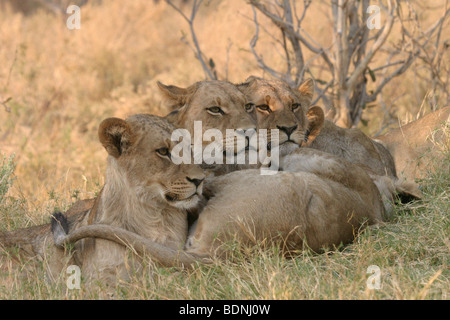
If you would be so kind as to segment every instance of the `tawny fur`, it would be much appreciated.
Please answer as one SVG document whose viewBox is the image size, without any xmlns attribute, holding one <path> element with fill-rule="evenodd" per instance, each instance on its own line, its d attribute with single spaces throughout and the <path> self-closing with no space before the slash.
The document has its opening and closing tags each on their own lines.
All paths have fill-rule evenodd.
<svg viewBox="0 0 450 320">
<path fill-rule="evenodd" d="M 410 182 L 424 178 L 428 170 L 432 169 L 432 162 L 441 158 L 443 154 L 442 150 L 448 150 L 450 145 L 449 140 L 450 107 L 446 107 L 438 110 L 398 128 L 392 129 L 385 134 L 374 138 L 379 142 L 392 154 L 399 177 L 403 178 Z"/>
<path fill-rule="evenodd" d="M 84 237 L 99 237 L 117 242 L 135 243 L 138 250 L 151 256 L 167 265 L 190 265 L 196 261 L 205 262 L 205 258 L 227 255 L 221 245 L 232 240 L 243 246 L 256 244 L 261 245 L 272 243 L 278 244 L 285 252 L 294 253 L 305 248 L 320 252 L 324 247 L 333 248 L 352 241 L 365 226 L 382 221 L 384 212 L 381 196 L 367 173 L 362 169 L 347 161 L 314 149 L 301 148 L 296 151 L 297 156 L 302 158 L 304 165 L 298 167 L 299 161 L 283 163 L 285 169 L 295 172 L 283 171 L 271 176 L 262 176 L 259 170 L 245 170 L 211 178 L 205 185 L 205 193 L 210 199 L 200 214 L 198 221 L 192 229 L 184 251 L 165 250 L 148 239 L 114 228 L 98 228 L 94 225 L 86 228 L 81 228 L 68 236 L 66 242 L 76 241 Z"/>
<path fill-rule="evenodd" d="M 364 225 L 383 221 L 384 208 L 377 188 L 364 170 L 346 161 L 329 154 L 311 149 L 301 148 L 296 151 L 299 159 L 290 163 L 283 163 L 285 171 L 269 176 L 261 176 L 258 170 L 246 170 L 215 178 L 205 185 L 205 192 L 214 195 L 200 214 L 196 227 L 188 241 L 187 252 L 202 256 L 217 254 L 221 244 L 230 240 L 237 240 L 242 244 L 251 244 L 277 242 L 287 251 L 300 250 L 307 246 L 315 251 L 328 247 L 338 246 L 350 242 Z"/>
</svg>

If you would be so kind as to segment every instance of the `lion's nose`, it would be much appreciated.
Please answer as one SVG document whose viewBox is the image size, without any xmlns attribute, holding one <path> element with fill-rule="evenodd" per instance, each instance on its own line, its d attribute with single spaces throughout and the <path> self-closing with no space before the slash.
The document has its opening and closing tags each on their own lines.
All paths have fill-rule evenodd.
<svg viewBox="0 0 450 320">
<path fill-rule="evenodd" d="M 197 178 L 192 179 L 188 177 L 186 177 L 187 180 L 192 183 L 197 187 L 203 182 L 204 178 L 202 179 L 195 179 Z"/>
<path fill-rule="evenodd" d="M 291 127 L 279 126 L 277 124 L 277 128 L 280 130 L 285 132 L 288 136 L 289 137 L 294 131 L 295 130 L 296 130 L 298 126 L 296 125 Z"/>
<path fill-rule="evenodd" d="M 257 132 L 255 127 L 250 127 L 248 128 L 240 128 L 236 129 L 236 133 L 240 135 L 250 137 Z"/>
</svg>

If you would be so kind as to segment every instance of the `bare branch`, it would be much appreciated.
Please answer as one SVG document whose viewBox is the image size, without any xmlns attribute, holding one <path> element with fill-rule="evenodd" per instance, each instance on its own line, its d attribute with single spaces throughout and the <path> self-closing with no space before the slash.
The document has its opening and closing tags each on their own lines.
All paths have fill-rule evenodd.
<svg viewBox="0 0 450 320">
<path fill-rule="evenodd" d="M 380 35 L 368 51 L 365 56 L 362 60 L 359 65 L 357 65 L 349 78 L 346 83 L 346 89 L 351 91 L 355 86 L 359 77 L 364 73 L 367 68 L 369 63 L 372 59 L 375 54 L 385 42 L 390 32 L 393 25 L 395 19 L 394 12 L 396 6 L 393 6 L 391 0 L 388 0 L 388 6 L 389 14 L 385 25 Z"/>
<path fill-rule="evenodd" d="M 283 4 L 284 14 L 287 24 L 287 36 L 293 48 L 295 56 L 296 66 L 296 72 L 295 83 L 297 83 L 301 80 L 300 75 L 303 71 L 304 67 L 304 59 L 301 47 L 295 35 L 295 32 L 293 28 L 293 22 L 292 9 L 289 0 L 284 0 Z"/>
<path fill-rule="evenodd" d="M 273 76 L 278 79 L 288 81 L 288 79 L 286 79 L 286 75 L 271 68 L 266 64 L 265 63 L 262 57 L 257 53 L 255 48 L 258 40 L 259 38 L 259 24 L 257 20 L 257 13 L 255 9 L 252 5 L 253 17 L 255 25 L 255 34 L 251 40 L 249 44 L 252 52 L 259 66 L 264 70 L 268 72 Z"/>
<path fill-rule="evenodd" d="M 217 73 L 213 71 L 213 67 L 208 67 L 208 65 L 205 61 L 205 56 L 199 45 L 197 37 L 195 31 L 194 26 L 194 22 L 196 15 L 203 0 L 194 0 L 192 7 L 191 15 L 189 19 L 182 11 L 182 10 L 173 4 L 172 0 L 165 0 L 167 4 L 168 4 L 174 9 L 188 22 L 190 30 L 193 46 L 189 45 L 193 51 L 196 57 L 199 61 L 205 73 L 205 77 L 211 80 L 217 80 Z"/>
<path fill-rule="evenodd" d="M 377 87 L 373 94 L 372 94 L 367 98 L 367 102 L 371 102 L 376 100 L 377 95 L 381 92 L 385 85 L 391 81 L 394 78 L 402 74 L 407 70 L 414 60 L 416 56 L 417 55 L 411 54 L 410 54 L 404 63 L 388 76 L 384 78 L 380 85 Z"/>
<path fill-rule="evenodd" d="M 400 64 L 403 64 L 407 61 L 405 60 L 399 60 L 401 61 L 391 62 L 393 63 L 389 62 L 388 64 L 372 69 L 372 72 L 376 73 L 377 72 L 390 67 L 393 66 Z"/>
<path fill-rule="evenodd" d="M 439 43 L 440 31 L 442 29 L 443 23 L 446 18 L 450 13 L 450 10 L 446 9 L 442 17 L 418 38 L 411 35 L 401 20 L 403 35 L 410 39 L 410 43 L 416 47 L 411 51 L 410 51 L 406 59 L 394 63 L 390 63 L 372 70 L 374 72 L 400 63 L 400 66 L 387 76 L 384 77 L 382 81 L 371 95 L 367 99 L 368 102 L 375 101 L 377 97 L 385 86 L 394 78 L 399 76 L 405 72 L 409 68 L 416 58 L 420 58 L 426 61 L 429 66 L 429 69 L 432 74 L 433 81 L 441 81 L 440 78 L 439 71 L 436 69 L 435 56 L 430 57 L 425 48 L 426 46 L 432 38 L 433 33 L 438 29 L 436 43 Z M 407 44 L 403 50 L 406 50 L 411 44 Z M 420 52 L 424 52 L 421 58 L 420 56 Z M 425 39 L 423 43 L 419 41 Z M 435 55 L 437 54 L 437 50 L 435 50 Z M 400 52 L 396 52 L 398 55 Z"/>
<path fill-rule="evenodd" d="M 334 83 L 335 79 L 333 77 L 325 86 L 323 89 L 317 88 L 316 87 L 316 92 L 317 90 L 319 94 L 318 95 L 311 103 L 311 105 L 313 105 L 317 103 L 320 99 L 326 98 L 325 94 L 326 94 L 328 90 Z"/>
<path fill-rule="evenodd" d="M 2 99 L 4 98 L 0 96 L 0 104 L 3 105 L 6 112 L 11 112 L 11 110 L 9 106 L 6 104 L 13 98 L 9 97 L 5 99 Z"/>
<path fill-rule="evenodd" d="M 190 20 L 179 7 L 175 6 L 171 0 L 166 0 L 164 1 L 168 4 L 182 16 L 186 21 L 187 22 L 190 24 Z"/>
</svg>

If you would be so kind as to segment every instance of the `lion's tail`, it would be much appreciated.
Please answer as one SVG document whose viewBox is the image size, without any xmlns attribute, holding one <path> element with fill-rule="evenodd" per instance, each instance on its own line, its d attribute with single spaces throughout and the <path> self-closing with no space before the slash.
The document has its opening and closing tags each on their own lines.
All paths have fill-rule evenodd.
<svg viewBox="0 0 450 320">
<path fill-rule="evenodd" d="M 11 240 L 10 242 L 11 236 L 10 237 L 11 232 L 1 231 L 0 231 L 0 247 L 5 247 L 3 248 L 11 247 L 12 245 Z"/>
<path fill-rule="evenodd" d="M 34 247 L 36 243 L 38 238 L 43 236 L 48 232 L 50 228 L 50 223 L 45 225 L 33 226 L 33 227 L 18 229 L 14 231 L 0 231 L 0 248 L 22 247 L 25 246 L 30 245 Z"/>
<path fill-rule="evenodd" d="M 72 243 L 85 238 L 99 238 L 112 241 L 131 248 L 139 254 L 144 255 L 148 255 L 162 266 L 170 266 L 193 267 L 197 262 L 206 263 L 212 262 L 207 257 L 201 257 L 179 250 L 175 250 L 152 241 L 132 232 L 118 227 L 114 227 L 109 225 L 95 224 L 81 227 L 77 229 L 68 231 L 66 227 L 66 218 L 62 215 L 54 215 L 52 221 L 52 231 L 55 245 L 59 247 L 63 247 L 67 244 Z"/>
<path fill-rule="evenodd" d="M 18 245 L 29 244 L 29 241 L 23 237 L 23 233 L 21 229 L 16 231 L 4 231 L 0 232 L 0 247 L 7 248 L 13 247 Z"/>
</svg>

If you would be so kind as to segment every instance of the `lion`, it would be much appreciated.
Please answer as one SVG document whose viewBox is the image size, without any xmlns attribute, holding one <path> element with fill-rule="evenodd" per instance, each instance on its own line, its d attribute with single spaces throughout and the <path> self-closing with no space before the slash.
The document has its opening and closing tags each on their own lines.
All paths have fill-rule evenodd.
<svg viewBox="0 0 450 320">
<path fill-rule="evenodd" d="M 314 92 L 314 84 L 312 79 L 308 79 L 301 84 L 296 92 L 292 90 L 285 82 L 275 80 L 271 82 L 252 76 L 243 83 L 236 85 L 246 95 L 249 105 L 255 107 L 258 130 L 263 129 L 267 129 L 269 133 L 273 130 L 278 130 L 279 136 L 278 141 L 268 140 L 269 149 L 275 147 L 279 147 L 280 157 L 288 154 L 300 146 L 307 146 L 316 138 L 323 126 L 324 116 L 322 109 L 318 107 L 313 107 L 309 108 Z"/>
<path fill-rule="evenodd" d="M 207 146 L 212 144 L 223 150 L 222 164 L 218 163 L 207 164 L 204 160 L 200 164 L 202 168 L 218 175 L 244 168 L 251 167 L 248 162 L 239 166 L 235 160 L 232 165 L 226 162 L 226 152 L 230 152 L 235 156 L 241 153 L 246 153 L 249 149 L 249 145 L 252 135 L 256 133 L 256 120 L 254 107 L 247 103 L 245 95 L 232 83 L 218 80 L 198 81 L 187 88 L 183 88 L 172 85 L 167 85 L 157 82 L 164 101 L 173 110 L 165 118 L 178 128 L 187 130 L 191 137 L 194 137 L 196 123 L 203 137 L 208 130 L 215 129 L 221 132 L 223 140 L 219 141 L 206 141 L 209 139 L 202 139 L 202 149 L 198 152 L 203 152 Z M 245 141 L 243 145 L 238 145 L 238 136 L 242 136 Z M 226 134 L 231 128 L 237 133 L 234 137 Z M 194 155 L 197 151 L 193 147 Z M 192 138 L 191 143 L 195 143 Z"/>
<path fill-rule="evenodd" d="M 450 106 L 435 111 L 425 116 L 398 128 L 389 130 L 386 134 L 373 139 L 383 145 L 392 155 L 394 159 L 396 170 L 399 176 L 409 181 L 415 181 L 418 179 L 423 179 L 426 175 L 427 171 L 432 169 L 431 165 L 433 161 L 442 157 L 443 153 L 441 150 L 449 150 L 449 138 L 448 131 L 450 116 Z"/>
<path fill-rule="evenodd" d="M 373 141 L 357 128 L 345 129 L 338 127 L 328 120 L 324 120 L 323 124 L 314 136 L 301 132 L 302 128 L 298 123 L 305 123 L 305 118 L 314 94 L 314 83 L 313 79 L 308 79 L 301 84 L 297 90 L 292 89 L 286 82 L 279 80 L 267 80 L 251 75 L 246 81 L 238 86 L 246 96 L 249 102 L 255 105 L 257 112 L 257 118 L 258 126 L 276 128 L 288 136 L 290 131 L 295 135 L 303 136 L 309 147 L 331 153 L 352 162 L 366 166 L 376 174 L 383 175 L 396 176 L 393 159 L 384 147 Z M 287 113 L 286 110 L 293 110 Z"/>
<path fill-rule="evenodd" d="M 324 119 L 323 111 L 317 106 L 309 107 L 314 93 L 314 82 L 311 78 L 303 82 L 296 91 L 285 82 L 280 80 L 268 80 L 253 76 L 250 76 L 246 81 L 238 86 L 246 96 L 249 102 L 256 106 L 258 127 L 277 128 L 288 137 L 296 135 L 304 139 L 288 139 L 290 148 L 280 155 L 284 156 L 295 150 L 300 146 L 305 146 L 330 153 L 364 168 L 380 188 L 380 192 L 387 197 L 390 202 L 396 194 L 407 197 L 421 198 L 422 194 L 417 185 L 413 182 L 398 179 L 393 158 L 389 151 L 380 143 L 371 139 L 360 130 L 356 128 L 348 129 L 340 128 L 330 121 Z M 310 125 L 301 125 L 310 121 Z M 282 137 L 279 142 L 283 142 Z M 292 131 L 291 135 L 287 134 Z"/>
<path fill-rule="evenodd" d="M 327 248 L 332 249 L 352 241 L 365 226 L 383 221 L 384 209 L 380 194 L 368 174 L 362 168 L 336 156 L 318 150 L 307 148 L 299 148 L 295 152 L 301 159 L 293 164 L 283 163 L 284 170 L 274 175 L 262 176 L 258 170 L 252 169 L 237 171 L 216 177 L 208 178 L 204 188 L 205 195 L 210 197 L 192 228 L 184 250 L 177 250 L 162 246 L 149 239 L 123 229 L 108 225 L 93 225 L 77 229 L 56 240 L 57 245 L 62 246 L 85 238 L 96 237 L 131 246 L 141 254 L 147 254 L 168 266 L 195 266 L 197 262 L 207 263 L 216 257 L 222 258 L 227 256 L 226 243 L 236 241 L 241 246 L 275 244 L 281 247 L 284 253 L 292 255 L 306 248 L 319 252 Z M 325 170 L 310 169 L 307 165 L 300 168 L 297 163 L 315 162 L 316 168 L 324 166 Z"/>
<path fill-rule="evenodd" d="M 203 187 L 204 173 L 198 166 L 186 164 L 173 165 L 171 151 L 174 145 L 170 138 L 175 127 L 160 117 L 140 114 L 132 116 L 125 120 L 117 118 L 106 118 L 99 126 L 99 140 L 108 153 L 107 164 L 104 187 L 94 203 L 88 201 L 80 202 L 65 215 L 55 214 L 52 221 L 52 234 L 50 224 L 9 232 L 0 232 L 0 245 L 5 247 L 16 246 L 25 249 L 23 253 L 40 258 L 49 258 L 50 274 L 55 275 L 59 274 L 63 265 L 64 250 L 54 246 L 54 239 L 59 234 L 54 230 L 60 228 L 65 232 L 76 230 L 84 226 L 99 224 L 118 227 L 144 237 L 173 250 L 183 248 L 188 232 L 187 211 L 199 204 Z M 79 265 L 85 278 L 102 278 L 108 283 L 114 281 L 118 277 L 127 279 L 126 248 L 122 245 L 100 239 L 90 239 L 77 243 L 68 263 Z M 47 248 L 51 252 L 51 256 L 47 256 Z M 61 224 L 56 223 L 62 221 L 63 216 L 65 223 Z"/>
</svg>

